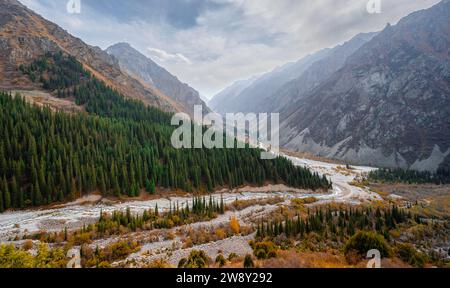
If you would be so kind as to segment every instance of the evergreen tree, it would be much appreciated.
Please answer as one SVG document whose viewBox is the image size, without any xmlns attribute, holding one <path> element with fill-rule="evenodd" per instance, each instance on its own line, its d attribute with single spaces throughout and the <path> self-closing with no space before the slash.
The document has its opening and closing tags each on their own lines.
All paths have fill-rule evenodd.
<svg viewBox="0 0 450 288">
<path fill-rule="evenodd" d="M 72 57 L 59 53 L 49 53 L 23 69 L 23 73 L 36 76 L 36 81 L 42 80 L 48 92 L 63 97 L 73 97 L 78 105 L 83 105 L 87 113 L 69 115 L 63 112 L 55 112 L 47 108 L 41 108 L 30 105 L 19 95 L 13 97 L 6 93 L 0 93 L 0 177 L 4 209 L 46 204 L 57 201 L 64 201 L 98 190 L 104 195 L 123 196 L 138 196 L 141 189 L 145 189 L 152 194 L 156 193 L 156 187 L 165 187 L 171 189 L 181 189 L 188 192 L 211 191 L 223 185 L 233 188 L 245 184 L 261 184 L 266 182 L 285 183 L 299 188 L 312 189 L 327 189 L 332 185 L 328 180 L 302 167 L 296 167 L 288 160 L 281 157 L 271 160 L 260 160 L 260 150 L 247 147 L 243 149 L 193 149 L 177 150 L 171 147 L 171 135 L 175 128 L 169 124 L 172 115 L 144 105 L 138 101 L 128 99 L 96 78 Z"/>
</svg>

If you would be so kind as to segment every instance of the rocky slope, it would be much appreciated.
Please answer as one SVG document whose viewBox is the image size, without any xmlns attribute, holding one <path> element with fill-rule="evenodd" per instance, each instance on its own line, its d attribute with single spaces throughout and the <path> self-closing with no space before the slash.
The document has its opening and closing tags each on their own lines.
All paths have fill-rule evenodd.
<svg viewBox="0 0 450 288">
<path fill-rule="evenodd" d="M 197 91 L 188 85 L 182 82 L 176 77 L 147 57 L 142 54 L 127 43 L 119 43 L 107 48 L 107 53 L 113 56 L 117 59 L 122 70 L 135 77 L 140 79 L 147 84 L 155 87 L 176 102 L 183 106 L 184 110 L 193 113 L 195 105 L 200 105 L 204 107 L 204 109 L 208 110 L 207 106 L 201 99 L 198 91 Z"/>
<path fill-rule="evenodd" d="M 321 82 L 343 66 L 346 59 L 375 35 L 375 33 L 367 33 L 358 35 L 349 41 L 332 49 L 325 49 L 304 58 L 294 63 L 289 63 L 268 73 L 249 81 L 241 81 L 237 82 L 217 95 L 209 102 L 212 109 L 219 113 L 234 112 L 281 112 L 284 106 L 290 106 L 293 100 L 299 99 L 314 88 Z"/>
<path fill-rule="evenodd" d="M 106 83 L 128 97 L 139 99 L 148 104 L 166 111 L 181 111 L 182 107 L 155 88 L 132 77 L 121 71 L 117 60 L 112 57 L 97 47 L 89 46 L 79 39 L 74 37 L 55 24 L 43 18 L 15 0 L 0 0 L 0 90 L 7 90 L 21 89 L 30 90 L 40 89 L 36 85 L 21 75 L 18 69 L 20 64 L 28 64 L 47 52 L 63 51 L 76 57 L 91 72 Z"/>
<path fill-rule="evenodd" d="M 210 102 L 212 109 L 217 112 L 223 114 L 228 112 L 231 113 L 241 112 L 245 113 L 252 112 L 268 112 L 271 110 L 268 106 L 271 102 L 275 93 L 284 85 L 299 77 L 315 62 L 327 56 L 329 52 L 329 48 L 308 56 L 294 63 L 289 63 L 246 83 L 241 81 L 236 83 L 224 91 L 215 96 Z"/>
<path fill-rule="evenodd" d="M 271 104 L 268 111 L 275 112 L 280 112 L 287 108 L 290 108 L 291 104 L 305 96 L 318 86 L 329 77 L 344 66 L 349 56 L 350 56 L 373 38 L 377 33 L 361 33 L 343 44 L 333 48 L 329 52 L 324 58 L 316 61 L 303 72 L 301 76 L 291 81 L 284 85 L 277 91 L 272 96 L 273 101 L 269 101 Z M 283 112 L 280 116 L 281 118 L 286 116 Z"/>
<path fill-rule="evenodd" d="M 282 113 L 288 116 L 281 127 L 282 145 L 292 149 L 311 152 L 323 156 L 343 159 L 350 162 L 382 166 L 410 168 L 421 170 L 435 170 L 449 160 L 450 148 L 450 1 L 445 0 L 429 9 L 416 12 L 404 18 L 395 26 L 388 25 L 385 29 L 347 59 L 346 64 L 310 93 L 284 109 Z"/>
</svg>

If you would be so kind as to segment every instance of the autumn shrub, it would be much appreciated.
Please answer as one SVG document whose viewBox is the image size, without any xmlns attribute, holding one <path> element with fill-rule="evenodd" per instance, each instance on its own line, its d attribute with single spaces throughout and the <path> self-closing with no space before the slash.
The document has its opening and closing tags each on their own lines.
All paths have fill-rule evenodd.
<svg viewBox="0 0 450 288">
<path fill-rule="evenodd" d="M 26 251 L 28 251 L 32 249 L 33 248 L 33 244 L 32 240 L 28 240 L 24 242 L 22 246 L 22 249 Z"/>
<path fill-rule="evenodd" d="M 34 257 L 29 253 L 25 251 L 17 249 L 12 245 L 0 245 L 0 268 L 34 268 Z"/>
<path fill-rule="evenodd" d="M 178 268 L 184 268 L 187 262 L 187 259 L 185 258 L 181 258 L 183 259 L 180 259 L 178 264 Z"/>
<path fill-rule="evenodd" d="M 226 238 L 227 235 L 226 234 L 225 230 L 220 228 L 218 229 L 216 229 L 215 234 L 219 240 L 221 240 L 225 238 Z"/>
<path fill-rule="evenodd" d="M 83 267 L 98 267 L 103 262 L 107 263 L 111 263 L 115 261 L 121 260 L 125 258 L 131 254 L 139 251 L 140 247 L 138 243 L 134 241 L 120 241 L 110 244 L 102 249 L 97 248 L 94 250 L 86 245 L 82 246 L 81 250 L 82 262 Z"/>
<path fill-rule="evenodd" d="M 249 243 L 253 250 L 254 251 L 254 255 L 259 259 L 264 259 L 273 258 L 277 256 L 277 249 L 276 245 L 272 242 L 268 241 L 256 242 L 252 241 Z"/>
<path fill-rule="evenodd" d="M 235 253 L 230 253 L 228 257 L 228 261 L 232 261 L 234 259 L 238 257 L 239 256 Z"/>
<path fill-rule="evenodd" d="M 295 205 L 305 205 L 314 203 L 318 201 L 319 200 L 315 197 L 308 197 L 304 198 L 296 198 L 291 200 L 291 202 Z"/>
<path fill-rule="evenodd" d="M 137 242 L 122 241 L 114 243 L 111 245 L 106 247 L 108 253 L 109 252 L 111 256 L 110 259 L 111 261 L 122 259 L 126 257 L 132 253 L 137 252 L 139 249 L 139 245 Z"/>
<path fill-rule="evenodd" d="M 230 208 L 232 208 L 238 211 L 240 211 L 252 206 L 257 206 L 257 205 L 261 206 L 270 205 L 274 205 L 285 201 L 284 198 L 280 197 L 276 197 L 261 199 L 255 199 L 241 200 L 237 200 L 230 204 Z"/>
<path fill-rule="evenodd" d="M 157 259 L 152 261 L 146 265 L 146 268 L 152 268 L 157 269 L 166 268 L 170 268 L 170 264 L 164 259 Z"/>
<path fill-rule="evenodd" d="M 382 257 L 388 257 L 391 253 L 391 249 L 382 235 L 373 232 L 359 231 L 353 236 L 348 240 L 344 247 L 345 254 L 355 251 L 359 256 L 366 256 L 367 252 L 373 249 L 377 249 L 380 253 Z"/>
<path fill-rule="evenodd" d="M 209 262 L 209 258 L 204 251 L 198 250 L 195 250 L 191 251 L 189 256 L 186 260 L 185 258 L 181 259 L 178 265 L 178 268 L 204 268 L 208 267 Z"/>
<path fill-rule="evenodd" d="M 92 237 L 90 232 L 85 232 L 87 233 L 82 233 L 74 235 L 73 237 L 73 241 L 74 245 L 79 246 L 86 244 L 88 244 L 92 242 Z"/>
<path fill-rule="evenodd" d="M 97 267 L 100 268 L 110 268 L 111 266 L 111 264 L 107 261 L 103 261 L 99 263 Z"/>
<path fill-rule="evenodd" d="M 215 261 L 216 265 L 217 263 L 219 267 L 223 267 L 226 263 L 226 261 L 225 257 L 221 254 L 220 254 L 216 257 Z"/>
<path fill-rule="evenodd" d="M 401 243 L 396 246 L 396 255 L 401 259 L 407 263 L 415 267 L 422 267 L 424 266 L 426 262 L 426 258 L 423 254 L 419 252 L 410 244 L 405 244 Z"/>
<path fill-rule="evenodd" d="M 194 246 L 192 245 L 194 245 L 191 237 L 187 237 L 187 239 L 186 237 L 183 244 L 183 248 L 190 248 Z"/>
<path fill-rule="evenodd" d="M 63 249 L 59 248 L 50 249 L 47 244 L 41 243 L 37 249 L 36 255 L 32 255 L 32 254 L 26 251 L 16 248 L 12 245 L 0 245 L 0 268 L 62 268 L 66 267 L 67 261 L 65 254 Z"/>
<path fill-rule="evenodd" d="M 57 248 L 49 249 L 48 244 L 41 243 L 38 247 L 37 252 L 35 256 L 35 268 L 65 268 L 68 261 L 65 254 L 63 249 Z"/>
<path fill-rule="evenodd" d="M 254 264 L 252 256 L 249 254 L 247 254 L 244 259 L 244 268 L 254 268 L 255 265 Z"/>
<path fill-rule="evenodd" d="M 240 226 L 239 222 L 236 217 L 232 217 L 230 221 L 230 227 L 234 234 L 239 234 L 240 232 Z"/>
</svg>

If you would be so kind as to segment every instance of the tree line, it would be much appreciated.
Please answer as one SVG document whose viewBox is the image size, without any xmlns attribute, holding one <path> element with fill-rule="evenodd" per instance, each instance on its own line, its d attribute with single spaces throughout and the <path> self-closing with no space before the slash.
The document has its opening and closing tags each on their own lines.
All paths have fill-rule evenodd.
<svg viewBox="0 0 450 288">
<path fill-rule="evenodd" d="M 125 212 L 119 211 L 114 211 L 111 215 L 105 214 L 101 212 L 98 222 L 93 226 L 88 227 L 80 232 L 89 232 L 93 229 L 101 235 L 107 233 L 112 234 L 120 231 L 120 227 L 124 227 L 134 231 L 138 229 L 142 230 L 163 229 L 195 222 L 208 220 L 212 219 L 218 215 L 224 214 L 226 208 L 222 198 L 220 201 L 210 196 L 208 200 L 204 197 L 193 197 L 191 203 L 187 202 L 180 205 L 180 203 L 171 203 L 168 211 L 161 212 L 156 204 L 154 209 L 145 210 L 142 214 L 132 214 L 128 207 Z"/>
<path fill-rule="evenodd" d="M 30 105 L 19 95 L 0 93 L 0 195 L 0 210 L 36 206 L 74 199 L 90 192 L 98 191 L 105 195 L 134 197 L 144 190 L 154 194 L 158 188 L 179 189 L 189 192 L 210 192 L 219 187 L 227 186 L 232 188 L 247 184 L 262 185 L 266 182 L 285 183 L 294 187 L 318 190 L 331 188 L 331 183 L 327 178 L 302 167 L 296 167 L 287 159 L 280 157 L 273 160 L 260 160 L 260 150 L 248 148 L 242 149 L 176 149 L 171 146 L 170 138 L 174 129 L 170 124 L 170 114 L 146 106 L 141 102 L 127 99 L 88 73 L 75 58 L 58 53 L 48 54 L 28 67 L 20 67 L 24 73 L 44 82 L 45 87 L 57 95 L 64 91 L 64 97 L 71 95 L 89 113 L 68 114 Z"/>
<path fill-rule="evenodd" d="M 333 209 L 329 207 L 325 209 L 316 209 L 316 211 L 308 211 L 308 215 L 304 218 L 299 215 L 293 219 L 286 218 L 258 223 L 256 228 L 257 232 L 256 237 L 260 239 L 267 237 L 276 237 L 282 235 L 289 237 L 297 237 L 301 238 L 307 235 L 311 232 L 317 233 L 320 235 L 332 237 L 346 237 L 353 236 L 358 230 L 363 231 L 374 231 L 382 235 L 387 239 L 390 239 L 389 231 L 396 228 L 398 224 L 403 223 L 409 220 L 412 220 L 419 224 L 421 223 L 420 217 L 395 206 L 385 209 L 359 208 L 337 209 Z"/>
<path fill-rule="evenodd" d="M 376 182 L 400 183 L 417 184 L 426 184 L 431 183 L 439 185 L 446 184 L 450 183 L 450 168 L 440 167 L 436 172 L 424 171 L 409 170 L 401 169 L 380 169 L 372 171 L 368 174 L 368 180 Z"/>
<path fill-rule="evenodd" d="M 183 203 L 175 202 L 170 204 L 169 209 L 163 210 L 159 208 L 157 203 L 154 208 L 146 209 L 141 213 L 132 213 L 128 206 L 125 211 L 117 210 L 110 213 L 106 213 L 101 210 L 98 220 L 94 224 L 85 225 L 80 229 L 70 232 L 66 228 L 59 232 L 40 232 L 29 235 L 25 235 L 23 239 L 32 239 L 47 243 L 60 243 L 64 241 L 77 245 L 82 245 L 90 242 L 91 240 L 106 236 L 115 235 L 138 231 L 149 231 L 155 229 L 167 229 L 187 224 L 214 219 L 219 215 L 223 215 L 228 208 L 224 203 L 223 198 L 217 199 L 211 196 L 205 197 L 195 196 L 189 201 Z"/>
</svg>

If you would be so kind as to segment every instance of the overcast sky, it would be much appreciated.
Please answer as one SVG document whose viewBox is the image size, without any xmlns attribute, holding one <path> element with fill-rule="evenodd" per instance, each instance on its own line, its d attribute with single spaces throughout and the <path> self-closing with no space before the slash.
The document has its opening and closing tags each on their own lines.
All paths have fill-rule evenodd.
<svg viewBox="0 0 450 288">
<path fill-rule="evenodd" d="M 269 71 L 278 66 L 298 59 L 323 48 L 331 47 L 344 42 L 360 32 L 380 31 L 389 22 L 393 25 L 402 17 L 414 11 L 430 7 L 440 0 L 381 0 L 381 14 L 369 14 L 366 8 L 368 0 L 125 0 L 81 0 L 81 14 L 68 14 L 66 7 L 68 0 L 19 0 L 24 4 L 49 20 L 54 22 L 91 45 L 99 46 L 104 49 L 118 42 L 127 42 L 197 90 L 205 97 L 211 97 L 234 81 Z"/>
</svg>

